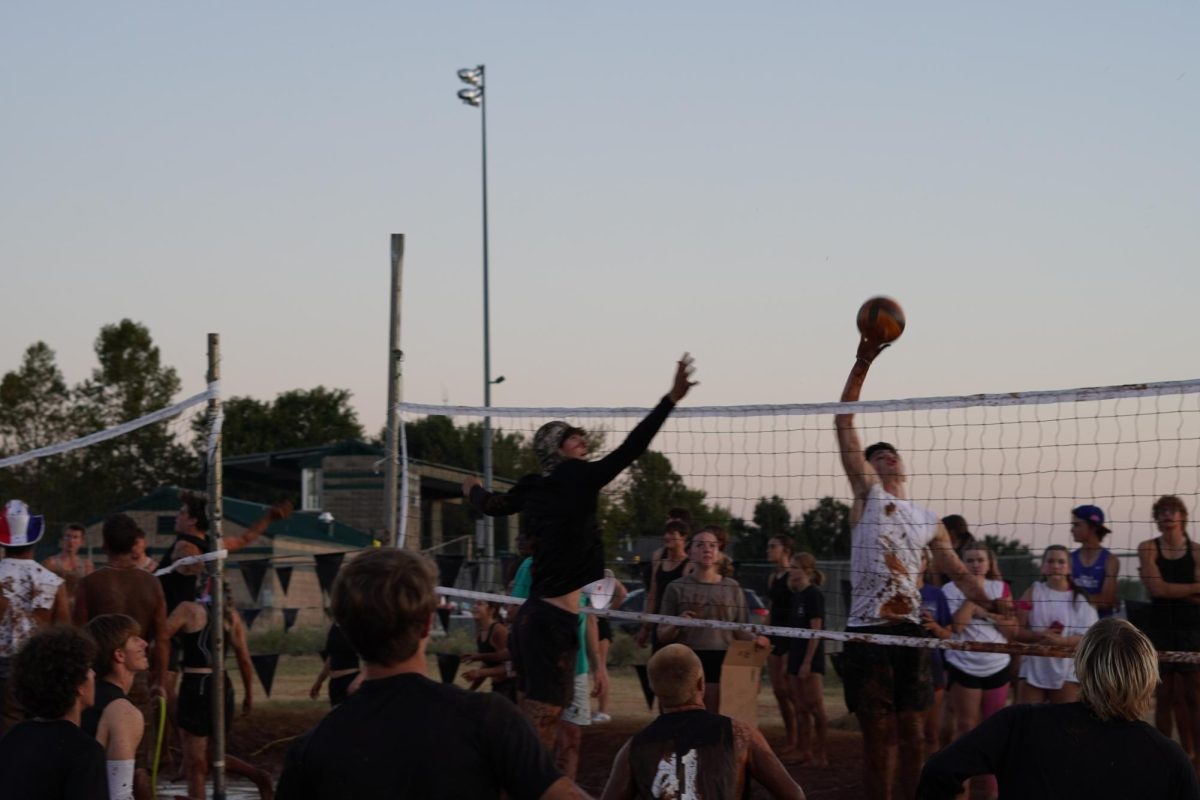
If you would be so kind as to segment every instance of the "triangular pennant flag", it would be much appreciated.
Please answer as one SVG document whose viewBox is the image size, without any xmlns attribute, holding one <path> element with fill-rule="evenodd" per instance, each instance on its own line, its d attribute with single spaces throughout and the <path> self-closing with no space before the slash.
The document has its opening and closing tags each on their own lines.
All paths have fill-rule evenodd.
<svg viewBox="0 0 1200 800">
<path fill-rule="evenodd" d="M 268 566 L 268 560 L 259 560 L 245 561 L 240 564 L 242 574 L 251 598 L 252 603 L 257 601 Z"/>
<path fill-rule="evenodd" d="M 648 677 L 647 666 L 643 664 L 635 665 L 635 667 L 648 708 L 652 711 L 655 695 L 650 685 Z"/>
<path fill-rule="evenodd" d="M 447 684 L 452 683 L 457 675 L 461 658 L 459 654 L 438 653 L 437 658 L 438 666 L 442 682 Z"/>
<path fill-rule="evenodd" d="M 341 552 L 321 554 L 314 556 L 317 575 L 321 589 L 326 592 L 331 592 L 332 585 L 342 563 L 345 554 Z"/>
<path fill-rule="evenodd" d="M 251 660 L 256 673 L 258 676 L 267 696 L 270 697 L 273 682 L 279 658 L 279 653 L 272 654 L 255 654 L 251 655 Z"/>
<path fill-rule="evenodd" d="M 445 587 L 454 587 L 459 572 L 464 560 L 464 556 L 439 554 L 435 558 L 439 573 L 439 585 Z"/>
<path fill-rule="evenodd" d="M 289 566 L 284 567 L 276 567 L 276 574 L 279 580 L 282 591 L 286 596 L 290 583 L 290 579 L 292 575 L 293 567 Z"/>
<path fill-rule="evenodd" d="M 436 609 L 438 617 L 442 624 L 445 632 L 449 634 L 449 625 L 452 609 L 449 607 L 440 607 Z"/>
<path fill-rule="evenodd" d="M 299 608 L 283 608 L 283 613 L 285 632 L 289 631 L 295 624 Z"/>
<path fill-rule="evenodd" d="M 244 622 L 245 627 L 248 631 L 251 627 L 254 621 L 261 612 L 261 608 L 253 607 L 239 609 Z"/>
</svg>

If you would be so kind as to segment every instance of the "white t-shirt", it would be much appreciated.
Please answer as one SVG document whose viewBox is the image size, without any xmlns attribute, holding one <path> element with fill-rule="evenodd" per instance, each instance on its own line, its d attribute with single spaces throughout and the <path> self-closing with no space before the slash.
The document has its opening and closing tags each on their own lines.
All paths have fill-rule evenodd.
<svg viewBox="0 0 1200 800">
<path fill-rule="evenodd" d="M 904 620 L 920 624 L 921 601 L 916 578 L 920 570 L 922 551 L 937 533 L 938 516 L 913 502 L 893 496 L 876 483 L 869 490 L 859 522 L 852 531 L 851 574 L 852 589 L 851 606 L 847 625 L 851 627 L 869 626 Z"/>
<path fill-rule="evenodd" d="M 1055 622 L 1062 623 L 1061 635 L 1067 637 L 1084 634 L 1088 628 L 1098 620 L 1098 614 L 1088 601 L 1071 590 L 1059 591 L 1049 588 L 1043 580 L 1033 583 L 1031 598 L 1032 606 L 1028 620 L 1030 630 L 1040 632 L 1048 630 Z M 1040 689 L 1053 690 L 1062 688 L 1064 682 L 1078 683 L 1073 658 L 1056 658 L 1036 656 L 1027 656 L 1022 659 L 1019 675 L 1029 684 Z"/>
<path fill-rule="evenodd" d="M 944 655 L 947 662 L 964 673 L 981 678 L 991 676 L 1007 667 L 1010 661 L 1010 655 L 1003 653 L 971 652 L 954 650 L 947 650 Z M 992 620 L 974 618 L 962 630 L 954 633 L 953 640 L 1004 644 L 1007 640 Z M 942 587 L 952 614 L 958 613 L 966 600 L 961 590 L 952 582 Z M 1006 595 L 1008 587 L 1002 580 L 984 580 L 984 590 L 989 600 L 996 600 Z"/>
<path fill-rule="evenodd" d="M 7 602 L 7 608 L 0 618 L 0 657 L 11 658 L 17 653 L 37 628 L 37 622 L 33 616 L 34 611 L 51 609 L 59 587 L 64 582 L 61 578 L 32 559 L 6 558 L 0 561 L 0 593 Z"/>
</svg>

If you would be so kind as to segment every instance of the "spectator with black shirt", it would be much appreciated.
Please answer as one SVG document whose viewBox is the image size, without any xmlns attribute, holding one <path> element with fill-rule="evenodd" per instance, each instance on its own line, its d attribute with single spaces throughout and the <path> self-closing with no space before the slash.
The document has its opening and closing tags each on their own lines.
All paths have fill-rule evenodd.
<svg viewBox="0 0 1200 800">
<path fill-rule="evenodd" d="M 748 796 L 748 782 L 751 777 L 765 787 L 770 797 L 803 800 L 804 794 L 769 747 L 761 732 L 754 726 L 704 709 L 705 671 L 696 653 L 683 644 L 668 644 L 652 657 L 647 666 L 649 682 L 661 702 L 662 712 L 651 724 L 627 741 L 618 752 L 603 795 L 604 800 L 669 797 L 727 800 Z"/>
<path fill-rule="evenodd" d="M 579 599 L 583 587 L 603 578 L 604 554 L 601 532 L 596 517 L 600 491 L 643 453 L 672 410 L 691 388 L 692 359 L 685 353 L 677 365 L 671 390 L 612 453 L 596 461 L 588 461 L 587 433 L 562 421 L 547 422 L 535 433 L 533 446 L 542 467 L 542 473 L 523 477 L 508 493 L 489 493 L 475 477 L 464 482 L 463 491 L 477 511 L 494 517 L 521 513 L 534 543 L 531 598 L 521 606 L 511 630 L 513 660 L 522 693 L 521 708 L 532 721 L 543 743 L 552 747 L 564 709 L 571 703 L 574 687 L 573 665 L 581 643 L 577 632 Z M 607 681 L 607 673 L 597 666 L 596 691 Z"/>
<path fill-rule="evenodd" d="M 1183 748 L 1141 720 L 1150 707 L 1158 677 L 1157 654 L 1149 639 L 1126 621 L 1110 617 L 1091 626 L 1075 653 L 1075 667 L 1080 683 L 1080 702 L 1010 706 L 1001 710 L 930 758 L 923 769 L 917 795 L 920 800 L 949 800 L 958 796 L 967 777 L 986 774 L 997 775 L 1000 800 L 1059 800 L 1064 797 L 1109 800 L 1142 797 L 1158 800 L 1200 800 L 1200 783 Z"/>
<path fill-rule="evenodd" d="M 436 568 L 427 558 L 403 550 L 375 549 L 362 553 L 341 570 L 332 589 L 333 616 L 362 659 L 362 687 L 290 748 L 277 789 L 277 800 L 333 800 L 376 797 L 410 797 L 425 800 L 508 797 L 553 800 L 586 797 L 573 782 L 561 775 L 526 719 L 507 700 L 493 693 L 473 693 L 428 679 L 426 654 L 435 606 Z"/>
<path fill-rule="evenodd" d="M 81 712 L 94 702 L 95 676 L 92 667 L 96 647 L 86 635 L 71 627 L 54 626 L 35 633 L 14 658 L 13 688 L 17 699 L 33 718 L 17 724 L 0 741 L 0 792 L 6 800 L 102 800 L 109 798 L 105 752 L 99 743 L 80 728 Z"/>
</svg>

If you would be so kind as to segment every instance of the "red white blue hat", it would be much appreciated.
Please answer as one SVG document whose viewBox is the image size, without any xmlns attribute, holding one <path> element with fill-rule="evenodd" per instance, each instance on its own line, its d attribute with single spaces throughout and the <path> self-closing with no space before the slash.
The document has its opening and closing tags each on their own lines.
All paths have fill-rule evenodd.
<svg viewBox="0 0 1200 800">
<path fill-rule="evenodd" d="M 0 519 L 0 546 L 11 547 L 20 547 L 34 544 L 39 541 L 45 531 L 44 516 L 31 514 L 28 507 L 22 500 L 12 500 L 5 504 L 3 515 Z"/>
</svg>

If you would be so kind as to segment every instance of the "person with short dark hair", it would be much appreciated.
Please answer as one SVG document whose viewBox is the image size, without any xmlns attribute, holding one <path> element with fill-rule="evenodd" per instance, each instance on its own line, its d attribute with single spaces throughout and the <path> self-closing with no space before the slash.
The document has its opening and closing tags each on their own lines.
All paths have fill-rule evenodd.
<svg viewBox="0 0 1200 800">
<path fill-rule="evenodd" d="M 81 712 L 94 701 L 95 678 L 92 666 L 96 647 L 86 634 L 67 626 L 55 626 L 38 631 L 26 641 L 14 660 L 14 692 L 21 705 L 33 718 L 20 723 L 0 739 L 0 794 L 8 800 L 102 800 L 109 797 L 105 752 L 99 743 L 80 728 Z"/>
<path fill-rule="evenodd" d="M 161 585 L 157 579 L 138 567 L 134 551 L 135 542 L 146 537 L 137 522 L 127 514 L 117 513 L 105 518 L 102 529 L 103 548 L 108 557 L 107 564 L 81 580 L 77 591 L 74 614 L 75 624 L 82 626 L 95 617 L 106 614 L 122 614 L 132 618 L 137 623 L 140 634 L 154 645 L 151 651 L 151 686 L 167 689 L 166 673 L 169 650 L 169 638 L 163 634 L 166 625 L 167 609 Z M 144 678 L 137 678 L 132 695 L 134 704 L 144 708 L 149 699 Z"/>
<path fill-rule="evenodd" d="M 436 605 L 436 567 L 425 557 L 398 549 L 369 549 L 342 567 L 331 592 L 333 617 L 363 660 L 361 687 L 290 748 L 277 788 L 277 800 L 334 800 L 375 797 L 407 797 L 437 800 L 510 797 L 555 799 L 585 797 L 575 784 L 560 774 L 529 723 L 509 701 L 493 693 L 474 693 L 427 678 L 427 651 Z"/>
<path fill-rule="evenodd" d="M 947 531 L 934 512 L 908 497 L 906 466 L 894 444 L 876 441 L 864 450 L 851 412 L 836 415 L 835 426 L 842 463 L 854 495 L 850 513 L 851 535 L 851 603 L 846 624 L 847 632 L 923 637 L 928 635 L 920 620 L 921 600 L 917 585 L 922 551 L 928 546 L 936 571 L 952 576 L 964 595 L 990 611 L 995 608 L 978 577 L 968 576 Z M 924 717 L 933 700 L 929 649 L 886 646 L 858 641 L 846 642 L 842 657 L 845 699 L 848 709 L 857 716 L 862 731 L 865 795 L 870 800 L 889 798 L 898 767 L 904 794 L 913 795 L 924 758 Z M 887 344 L 865 336 L 860 341 L 855 362 L 847 378 L 840 400 L 847 403 L 857 402 L 870 365 Z"/>
<path fill-rule="evenodd" d="M 1096 505 L 1081 505 L 1072 510 L 1071 531 L 1073 538 L 1081 546 L 1070 554 L 1071 576 L 1074 586 L 1084 593 L 1101 618 L 1112 616 L 1119 606 L 1117 587 L 1121 560 L 1101 544 L 1104 538 L 1111 531 L 1105 524 L 1105 513 Z"/>
<path fill-rule="evenodd" d="M 68 622 L 69 601 L 63 580 L 34 560 L 34 548 L 45 532 L 44 516 L 31 514 L 27 505 L 18 499 L 7 502 L 0 518 L 0 545 L 5 551 L 5 557 L 0 562 L 0 734 L 25 718 L 17 701 L 13 698 L 10 685 L 12 660 L 24 644 L 37 630 L 50 624 Z"/>
<path fill-rule="evenodd" d="M 661 702 L 661 713 L 651 724 L 628 740 L 617 753 L 603 796 L 604 800 L 650 800 L 667 797 L 731 800 L 742 797 L 751 778 L 764 786 L 772 798 L 803 800 L 804 794 L 769 747 L 760 730 L 750 725 L 704 709 L 705 671 L 695 652 L 680 643 L 663 646 L 647 664 L 649 683 Z"/>
<path fill-rule="evenodd" d="M 922 772 L 917 797 L 921 800 L 951 800 L 959 795 L 964 780 L 975 775 L 996 774 L 1000 800 L 1060 800 L 1067 797 L 1091 800 L 1125 800 L 1129 798 L 1152 798 L 1156 800 L 1200 800 L 1200 788 L 1195 770 L 1180 746 L 1141 720 L 1150 707 L 1158 675 L 1155 647 L 1141 632 L 1124 620 L 1110 617 L 1091 626 L 1073 656 L 1080 687 L 1079 702 L 1012 706 L 1002 709 L 973 730 L 930 757 Z"/>
<path fill-rule="evenodd" d="M 109 793 L 111 800 L 151 797 L 150 778 L 145 769 L 135 770 L 135 760 L 145 725 L 143 713 L 128 698 L 135 676 L 149 669 L 148 644 L 140 635 L 140 627 L 134 618 L 121 614 L 105 614 L 93 618 L 84 629 L 96 643 L 97 652 L 94 664 L 96 679 L 94 704 L 83 712 L 80 725 L 87 734 L 96 738 L 106 752 Z"/>
<path fill-rule="evenodd" d="M 687 563 L 686 543 L 690 533 L 690 523 L 678 518 L 673 518 L 668 520 L 664 527 L 663 538 L 663 545 L 651 558 L 649 577 L 644 589 L 645 601 L 643 607 L 644 613 L 657 614 L 665 588 L 672 582 L 683 576 Z M 660 647 L 657 638 L 656 626 L 651 623 L 644 623 L 639 629 L 635 639 L 637 646 L 644 647 L 649 644 L 655 653 Z"/>
<path fill-rule="evenodd" d="M 585 431 L 558 420 L 543 424 L 534 435 L 533 446 L 543 472 L 522 477 L 508 493 L 486 491 L 478 477 L 464 481 L 462 490 L 477 511 L 494 517 L 520 513 L 535 542 L 531 597 L 521 607 L 511 629 L 513 658 L 522 695 L 520 703 L 547 747 L 553 743 L 564 709 L 570 705 L 574 690 L 573 665 L 581 644 L 577 631 L 579 600 L 584 586 L 603 579 L 604 549 L 597 514 L 600 491 L 643 454 L 672 410 L 691 388 L 692 360 L 686 353 L 677 363 L 671 389 L 615 450 L 598 460 L 588 461 L 589 445 Z M 607 681 L 607 672 L 598 664 L 597 688 Z"/>
<path fill-rule="evenodd" d="M 79 552 L 85 541 L 86 529 L 81 523 L 70 523 L 63 528 L 60 543 L 60 552 L 50 556 L 43 561 L 42 565 L 64 580 L 68 603 L 72 611 L 77 586 L 81 579 L 94 570 L 94 566 L 90 559 L 80 556 Z"/>
</svg>

